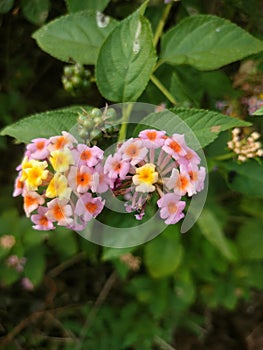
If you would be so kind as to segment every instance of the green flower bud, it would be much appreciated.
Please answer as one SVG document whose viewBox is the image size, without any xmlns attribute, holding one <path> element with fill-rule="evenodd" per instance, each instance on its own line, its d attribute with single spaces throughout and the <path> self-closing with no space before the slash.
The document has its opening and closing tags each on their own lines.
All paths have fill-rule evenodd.
<svg viewBox="0 0 263 350">
<path fill-rule="evenodd" d="M 95 117 L 94 117 L 93 121 L 95 125 L 99 125 L 103 123 L 103 119 L 101 117 L 97 116 Z"/>
<path fill-rule="evenodd" d="M 97 108 L 93 108 L 91 112 L 91 115 L 94 117 L 101 117 L 102 115 L 102 114 L 101 110 Z"/>
<path fill-rule="evenodd" d="M 81 128 L 78 130 L 79 136 L 83 139 L 87 139 L 89 137 L 89 133 L 85 128 Z"/>
<path fill-rule="evenodd" d="M 70 81 L 66 81 L 63 85 L 64 85 L 64 89 L 67 91 L 71 91 L 70 92 L 73 90 L 73 86 L 71 82 Z"/>
<path fill-rule="evenodd" d="M 94 124 L 93 120 L 86 117 L 85 121 L 83 122 L 83 126 L 87 129 L 92 129 L 94 125 Z"/>
<path fill-rule="evenodd" d="M 107 111 L 106 116 L 112 119 L 116 119 L 117 115 L 115 109 L 111 108 L 110 107 Z"/>
<path fill-rule="evenodd" d="M 73 76 L 71 79 L 73 85 L 75 86 L 79 86 L 82 82 L 81 78 L 78 76 Z"/>
<path fill-rule="evenodd" d="M 64 74 L 68 76 L 69 76 L 73 74 L 74 67 L 72 66 L 66 65 L 68 66 L 64 66 Z"/>
</svg>

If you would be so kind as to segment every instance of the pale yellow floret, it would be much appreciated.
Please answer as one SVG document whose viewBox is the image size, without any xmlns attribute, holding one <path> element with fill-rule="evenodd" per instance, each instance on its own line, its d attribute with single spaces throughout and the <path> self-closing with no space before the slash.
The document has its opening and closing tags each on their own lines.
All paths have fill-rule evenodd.
<svg viewBox="0 0 263 350">
<path fill-rule="evenodd" d="M 71 193 L 71 189 L 68 186 L 68 182 L 65 176 L 59 173 L 56 173 L 50 182 L 48 187 L 46 191 L 46 197 L 50 198 L 54 198 L 57 197 L 61 199 L 64 198 L 69 199 Z"/>
<path fill-rule="evenodd" d="M 55 171 L 59 172 L 63 172 L 67 171 L 70 165 L 74 163 L 73 157 L 70 150 L 67 148 L 62 149 L 64 150 L 56 150 L 51 152 L 51 154 L 50 161 Z"/>
<path fill-rule="evenodd" d="M 150 163 L 147 163 L 141 167 L 136 169 L 136 175 L 133 176 L 133 182 L 136 187 L 136 192 L 140 192 L 147 193 L 155 191 L 155 187 L 156 186 L 152 185 L 158 181 L 158 174 L 155 170 L 155 165 Z"/>
</svg>

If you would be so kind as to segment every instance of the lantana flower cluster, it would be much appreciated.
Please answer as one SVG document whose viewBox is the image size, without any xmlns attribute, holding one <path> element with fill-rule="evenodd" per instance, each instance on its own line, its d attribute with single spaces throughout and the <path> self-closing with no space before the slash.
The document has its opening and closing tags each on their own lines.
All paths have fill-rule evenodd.
<svg viewBox="0 0 263 350">
<path fill-rule="evenodd" d="M 168 137 L 165 131 L 149 130 L 140 131 L 138 138 L 132 138 L 126 141 L 120 146 L 115 154 L 108 156 L 105 163 L 104 171 L 110 179 L 114 181 L 113 192 L 116 195 L 122 195 L 125 201 L 126 212 L 135 212 L 136 219 L 141 220 L 144 216 L 146 207 L 153 195 L 158 195 L 157 205 L 160 210 L 160 217 L 164 219 L 166 224 L 174 224 L 184 217 L 183 211 L 186 205 L 184 197 L 190 197 L 199 192 L 204 188 L 205 173 L 205 168 L 200 165 L 200 158 L 194 150 L 187 146 L 183 135 L 173 133 L 172 137 Z"/>
<path fill-rule="evenodd" d="M 262 157 L 263 155 L 263 151 L 261 142 L 259 140 L 261 136 L 258 132 L 254 131 L 250 134 L 246 136 L 246 135 L 242 134 L 242 130 L 239 128 L 234 128 L 232 131 L 232 139 L 227 144 L 229 149 L 233 151 L 237 156 L 238 161 L 243 162 L 244 162 L 251 158 Z"/>
<path fill-rule="evenodd" d="M 34 224 L 33 228 L 40 230 L 53 230 L 57 225 L 66 227 L 74 230 L 83 230 L 91 219 L 100 214 L 105 204 L 100 195 L 110 189 L 113 196 L 122 197 L 127 212 L 135 212 L 136 219 L 141 220 L 144 216 L 147 205 L 152 198 L 156 199 L 157 205 L 160 210 L 160 217 L 168 224 L 174 224 L 184 217 L 183 211 L 186 205 L 185 198 L 190 197 L 203 190 L 206 172 L 204 167 L 200 166 L 200 158 L 196 152 L 187 146 L 183 135 L 174 134 L 170 137 L 163 131 L 148 129 L 140 132 L 137 138 L 131 138 L 118 146 L 116 153 L 104 158 L 104 152 L 97 146 L 90 147 L 77 141 L 72 135 L 64 131 L 61 136 L 34 139 L 26 148 L 25 154 L 22 162 L 17 169 L 19 173 L 15 185 L 14 196 L 22 195 L 24 202 L 24 211 Z"/>
<path fill-rule="evenodd" d="M 105 202 L 96 194 L 107 191 L 109 186 L 110 181 L 104 173 L 102 164 L 103 156 L 103 151 L 97 146 L 89 147 L 84 144 L 79 144 L 75 138 L 70 134 L 64 131 L 61 136 L 55 136 L 48 139 L 44 138 L 38 138 L 33 140 L 26 148 L 25 154 L 22 162 L 17 169 L 19 173 L 15 183 L 14 196 L 22 195 L 24 202 L 24 210 L 28 218 L 29 216 L 34 224 L 33 228 L 40 230 L 50 230 L 54 229 L 56 224 L 60 226 L 64 226 L 71 229 L 80 230 L 86 226 L 87 222 L 98 215 L 102 210 Z"/>
</svg>

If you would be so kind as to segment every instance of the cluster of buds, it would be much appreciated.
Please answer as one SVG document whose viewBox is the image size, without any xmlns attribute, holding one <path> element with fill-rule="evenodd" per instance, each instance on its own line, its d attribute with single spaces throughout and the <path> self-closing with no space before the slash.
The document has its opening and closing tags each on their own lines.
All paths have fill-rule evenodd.
<svg viewBox="0 0 263 350">
<path fill-rule="evenodd" d="M 183 135 L 173 133 L 172 137 L 168 137 L 165 131 L 149 130 L 144 130 L 139 133 L 138 138 L 132 138 L 127 140 L 120 146 L 115 154 L 109 155 L 105 162 L 104 171 L 107 176 L 113 181 L 113 193 L 117 196 L 123 196 L 125 200 L 125 207 L 127 212 L 135 212 L 135 216 L 137 220 L 141 220 L 144 216 L 147 205 L 151 200 L 151 198 L 158 198 L 157 205 L 160 209 L 160 217 L 164 219 L 166 224 L 174 224 L 184 217 L 183 211 L 187 203 L 181 198 L 185 196 L 190 197 L 200 191 L 204 188 L 205 168 L 199 166 L 200 162 L 200 158 L 195 151 L 187 146 Z"/>
<path fill-rule="evenodd" d="M 56 224 L 72 229 L 79 230 L 83 229 L 89 221 L 100 213 L 104 205 L 104 201 L 95 194 L 107 191 L 110 183 L 110 181 L 104 173 L 102 164 L 103 152 L 98 146 L 89 147 L 84 144 L 78 144 L 77 140 L 70 134 L 62 131 L 62 135 L 49 138 L 50 139 L 42 138 L 34 139 L 26 148 L 25 155 L 21 164 L 17 169 L 19 173 L 15 185 L 14 196 L 22 195 L 24 200 L 24 211 L 34 224 L 33 228 L 40 230 L 50 230 L 54 229 Z"/>
<path fill-rule="evenodd" d="M 103 112 L 99 108 L 94 108 L 90 111 L 83 110 L 83 111 L 78 117 L 78 132 L 80 137 L 87 142 L 87 140 L 92 140 L 93 142 L 99 139 L 102 135 L 107 136 L 118 130 L 114 124 L 116 124 L 116 116 L 117 118 L 116 111 L 112 108 L 107 108 L 107 106 Z"/>
<path fill-rule="evenodd" d="M 22 195 L 24 200 L 24 211 L 34 224 L 33 228 L 40 230 L 53 230 L 57 224 L 78 231 L 83 230 L 91 219 L 97 217 L 103 208 L 106 201 L 96 195 L 111 190 L 113 196 L 122 196 L 125 200 L 125 208 L 127 212 L 135 212 L 135 218 L 139 220 L 143 218 L 147 204 L 153 198 L 160 210 L 160 217 L 168 224 L 174 224 L 184 217 L 183 211 L 186 203 L 183 197 L 190 197 L 203 189 L 205 176 L 205 168 L 200 165 L 200 158 L 194 150 L 187 146 L 183 135 L 175 134 L 171 137 L 167 136 L 165 131 L 149 130 L 140 131 L 137 138 L 129 139 L 119 146 L 115 154 L 109 155 L 103 163 L 104 153 L 98 146 L 89 147 L 85 144 L 78 144 L 76 139 L 70 134 L 64 131 L 61 136 L 55 136 L 48 139 L 42 138 L 34 139 L 26 148 L 24 159 L 17 169 L 19 173 L 15 185 L 14 196 Z"/>
<path fill-rule="evenodd" d="M 246 136 L 242 135 L 242 132 L 240 128 L 234 128 L 232 131 L 232 140 L 227 143 L 229 149 L 231 150 L 238 155 L 238 160 L 242 162 L 246 162 L 249 158 L 262 157 L 263 155 L 263 151 L 262 147 L 261 142 L 257 141 L 261 138 L 259 133 L 254 131 L 250 135 Z"/>
<path fill-rule="evenodd" d="M 75 95 L 79 95 L 86 92 L 90 88 L 91 82 L 90 84 L 91 75 L 90 71 L 84 68 L 81 64 L 77 63 L 74 65 L 68 65 L 64 66 L 64 69 L 62 77 L 62 83 L 65 90 L 75 96 Z"/>
<path fill-rule="evenodd" d="M 19 258 L 17 255 L 10 255 L 6 260 L 6 265 L 9 267 L 14 269 L 18 272 L 22 272 L 24 269 L 24 267 L 26 262 L 26 258 L 24 257 Z"/>
</svg>

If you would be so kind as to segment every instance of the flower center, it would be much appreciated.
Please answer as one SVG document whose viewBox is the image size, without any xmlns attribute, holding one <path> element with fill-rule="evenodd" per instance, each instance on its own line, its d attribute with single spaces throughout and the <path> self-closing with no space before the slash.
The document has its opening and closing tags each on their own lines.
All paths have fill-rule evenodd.
<svg viewBox="0 0 263 350">
<path fill-rule="evenodd" d="M 40 141 L 36 143 L 36 146 L 37 150 L 41 151 L 44 147 L 45 146 L 45 142 L 44 141 Z"/>
<path fill-rule="evenodd" d="M 80 160 L 86 161 L 84 160 L 88 160 L 90 159 L 92 155 L 90 150 L 86 150 L 82 152 L 80 158 L 82 159 Z"/>
<path fill-rule="evenodd" d="M 97 208 L 98 207 L 96 203 L 88 202 L 85 206 L 88 211 L 92 214 L 94 214 L 96 212 Z"/>
<path fill-rule="evenodd" d="M 174 152 L 179 153 L 181 150 L 181 146 L 175 141 L 171 141 L 173 142 L 170 142 L 169 146 Z"/>
<path fill-rule="evenodd" d="M 171 202 L 169 202 L 167 207 L 170 214 L 172 214 L 176 213 L 177 209 L 177 207 L 175 203 Z"/>
<path fill-rule="evenodd" d="M 146 134 L 149 140 L 153 141 L 156 140 L 157 135 L 156 131 L 148 131 Z"/>
</svg>

